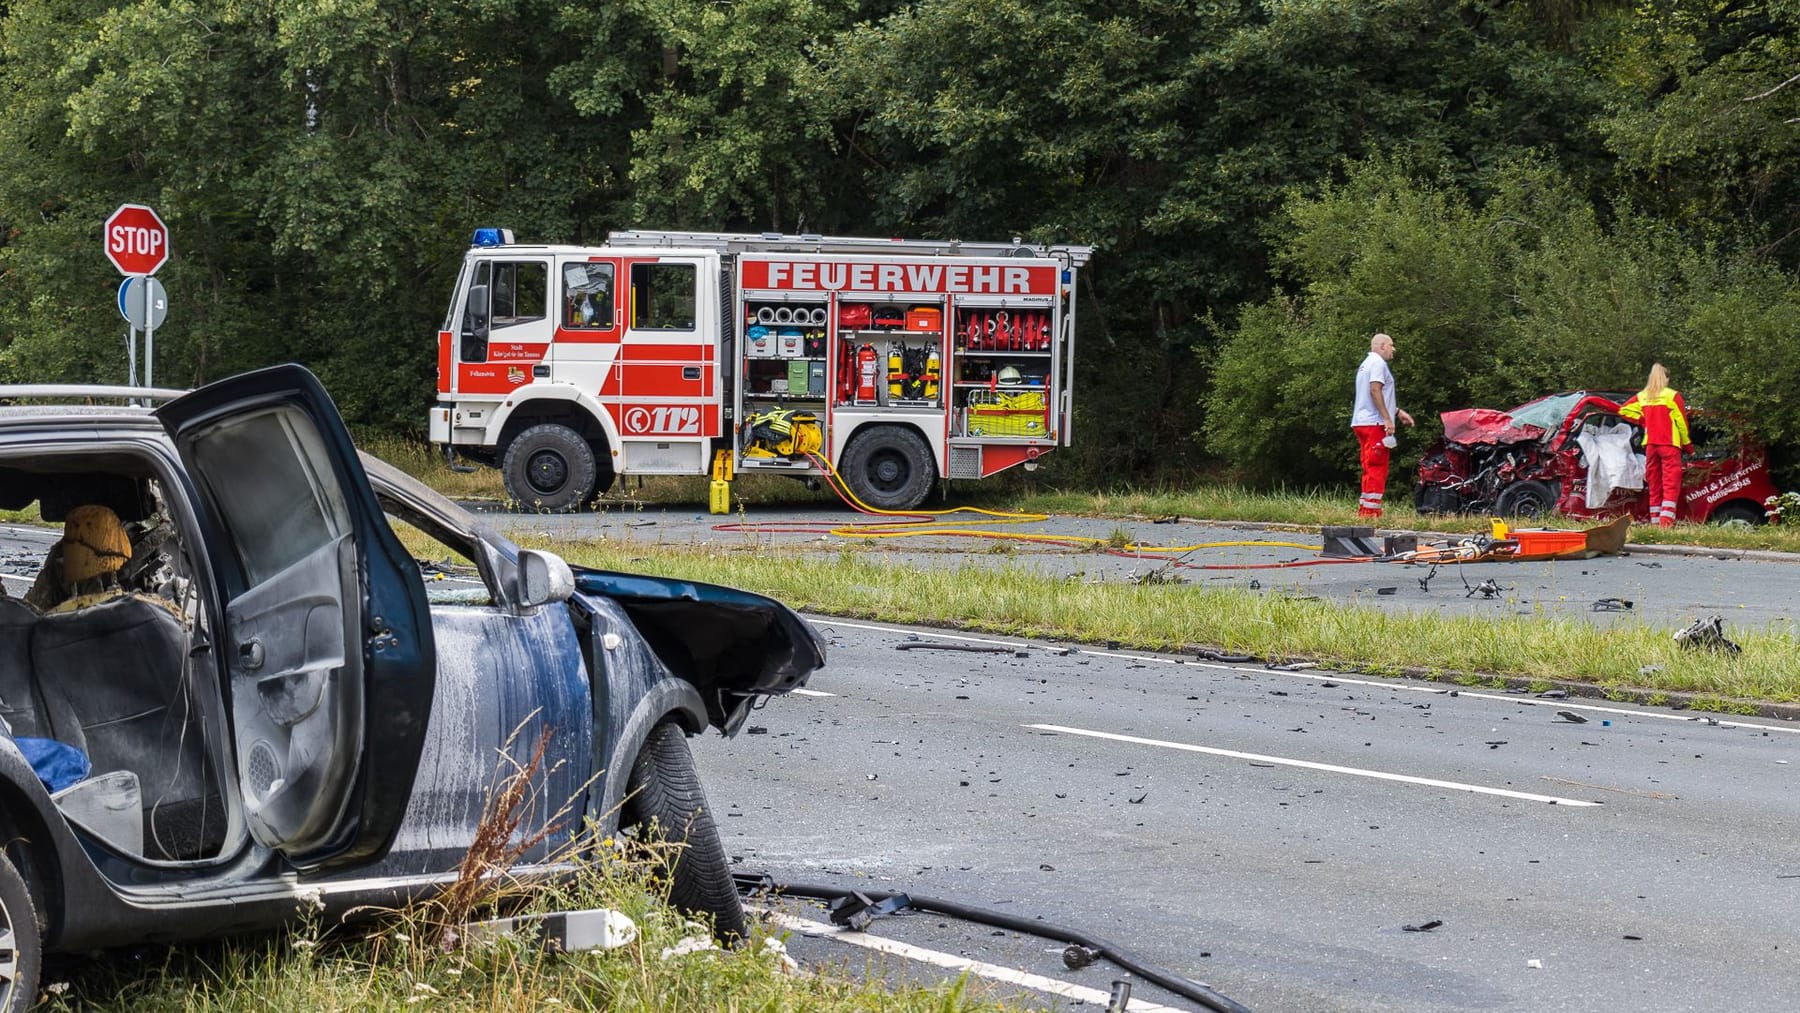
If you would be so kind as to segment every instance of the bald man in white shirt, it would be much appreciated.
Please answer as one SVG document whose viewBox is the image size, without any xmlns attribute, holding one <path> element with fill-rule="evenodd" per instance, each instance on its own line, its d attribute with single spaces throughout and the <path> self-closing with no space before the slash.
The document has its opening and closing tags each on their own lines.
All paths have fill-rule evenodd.
<svg viewBox="0 0 1800 1013">
<path fill-rule="evenodd" d="M 1369 353 L 1361 363 L 1356 374 L 1352 426 L 1359 444 L 1362 474 L 1359 517 L 1377 519 L 1382 515 L 1391 447 L 1395 445 L 1396 421 L 1412 426 L 1415 422 L 1408 413 L 1398 409 L 1394 380 L 1389 364 L 1395 352 L 1394 340 L 1387 333 L 1375 333 L 1371 339 Z"/>
</svg>

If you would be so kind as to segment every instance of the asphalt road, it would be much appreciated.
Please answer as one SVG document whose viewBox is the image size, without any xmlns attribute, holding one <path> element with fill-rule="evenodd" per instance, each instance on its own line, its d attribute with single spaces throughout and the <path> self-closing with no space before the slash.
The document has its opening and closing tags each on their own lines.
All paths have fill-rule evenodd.
<svg viewBox="0 0 1800 1013">
<path fill-rule="evenodd" d="M 1800 961 L 1800 855 L 1795 846 L 1800 729 L 1777 721 L 1717 722 L 1671 712 L 1251 668 L 1098 651 L 977 654 L 897 647 L 907 641 L 1014 644 L 819 618 L 832 640 L 830 664 L 803 695 L 772 701 L 737 740 L 695 740 L 704 780 L 737 868 L 783 881 L 907 892 L 1079 928 L 1258 1010 L 1695 1010 L 1788 1008 Z M 1122 973 L 1104 962 L 1074 974 L 1061 968 L 1059 944 L 929 914 L 879 919 L 868 933 L 1105 990 Z M 893 961 L 841 946 L 834 952 L 853 967 Z M 1190 1008 L 1140 984 L 1135 996 Z M 823 921 L 818 911 L 788 900 L 778 907 Z"/>
<path fill-rule="evenodd" d="M 1096 581 L 1139 580 L 1152 573 L 1198 585 L 1236 587 L 1268 594 L 1301 594 L 1377 608 L 1491 616 L 1522 614 L 1576 617 L 1604 626 L 1641 623 L 1678 629 L 1705 615 L 1720 614 L 1731 627 L 1792 629 L 1800 613 L 1800 556 L 1736 551 L 1630 546 L 1623 555 L 1579 561 L 1481 563 L 1430 567 L 1385 563 L 1282 565 L 1319 561 L 1321 537 L 1315 532 L 1256 525 L 1186 521 L 1168 524 L 1059 516 L 1035 523 L 969 526 L 965 515 L 946 519 L 948 524 L 982 532 L 1127 540 L 1145 545 L 1188 546 L 1231 541 L 1277 541 L 1309 547 L 1223 546 L 1196 549 L 1180 556 L 1181 566 L 1170 566 L 1164 558 L 1133 558 L 1026 541 L 1001 543 L 991 538 L 932 536 L 872 539 L 831 531 L 868 520 L 843 510 L 760 511 L 744 516 L 719 517 L 689 509 L 650 508 L 623 512 L 552 515 L 490 514 L 497 527 L 564 538 L 606 539 L 650 544 L 734 546 L 781 545 L 832 556 L 844 551 L 868 552 L 905 567 L 1016 566 L 1052 575 Z M 1595 612 L 1592 604 L 1606 597 L 1632 601 L 1630 612 Z M 1500 591 L 1492 597 L 1470 591 L 1491 579 Z"/>
<path fill-rule="evenodd" d="M 896 648 L 912 635 L 930 642 L 1006 643 L 817 618 L 832 640 L 831 662 L 803 694 L 772 700 L 739 738 L 695 740 L 703 775 L 736 868 L 786 881 L 905 891 L 1070 927 L 1113 941 L 1142 960 L 1203 982 L 1256 1010 L 1669 1010 L 1786 1008 L 1800 964 L 1800 855 L 1795 848 L 1797 728 L 1775 720 L 1718 723 L 1675 712 L 1447 689 L 1431 685 L 1042 646 L 984 654 Z M 1583 562 L 1468 566 L 1471 583 L 1491 576 L 1516 590 L 1494 601 L 1466 597 L 1453 567 L 1419 588 L 1420 572 L 1386 563 L 1239 571 L 1180 570 L 1180 576 L 1394 608 L 1554 611 L 1602 622 L 1685 622 L 1693 610 L 1721 611 L 1732 624 L 1789 624 L 1800 566 L 1772 559 L 1639 553 Z M 879 919 L 865 935 L 920 947 L 901 957 L 796 933 L 793 947 L 808 963 L 841 962 L 891 977 L 954 977 L 956 959 L 977 959 L 1034 979 L 992 987 L 1063 1007 L 1104 996 L 1122 972 L 1105 961 L 1074 973 L 1062 967 L 1060 943 L 945 917 L 913 914 Z M 492 519 L 503 528 L 675 544 L 796 542 L 834 553 L 863 544 L 837 534 L 719 531 L 719 519 L 688 511 Z M 1025 546 L 1000 557 L 946 538 L 869 547 L 900 566 L 1017 565 L 1121 581 L 1161 563 Z M 1158 525 L 1057 518 L 1036 529 L 1177 544 L 1244 539 L 1309 542 L 1317 536 L 1220 525 Z M 17 594 L 55 532 L 12 530 L 0 543 L 0 571 Z M 1198 550 L 1188 559 L 1232 563 L 1310 558 L 1310 551 L 1265 546 Z M 1586 603 L 1604 595 L 1638 600 L 1633 613 L 1589 613 Z M 818 908 L 790 899 L 775 902 L 785 916 L 824 921 Z M 1138 980 L 1134 998 L 1188 1007 Z M 1088 991 L 1053 999 L 1045 982 L 1065 982 Z M 810 527 L 848 517 L 798 514 Z"/>
</svg>

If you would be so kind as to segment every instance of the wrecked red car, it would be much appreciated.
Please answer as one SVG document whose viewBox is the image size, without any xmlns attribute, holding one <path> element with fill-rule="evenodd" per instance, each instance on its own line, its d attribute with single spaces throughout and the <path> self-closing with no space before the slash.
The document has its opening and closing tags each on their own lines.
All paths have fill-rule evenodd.
<svg viewBox="0 0 1800 1013">
<path fill-rule="evenodd" d="M 1446 433 L 1428 448 L 1420 464 L 1414 502 L 1421 514 L 1478 513 L 1517 517 L 1556 512 L 1579 518 L 1613 517 L 1628 512 L 1637 520 L 1648 520 L 1648 497 L 1643 487 L 1642 427 L 1619 416 L 1619 406 L 1632 395 L 1627 392 L 1573 391 L 1542 397 L 1507 411 L 1477 408 L 1440 413 Z M 1690 412 L 1690 431 L 1696 450 L 1684 456 L 1683 487 L 1677 510 L 1678 521 L 1763 523 L 1765 499 L 1778 493 L 1768 474 L 1766 449 L 1698 408 Z"/>
</svg>

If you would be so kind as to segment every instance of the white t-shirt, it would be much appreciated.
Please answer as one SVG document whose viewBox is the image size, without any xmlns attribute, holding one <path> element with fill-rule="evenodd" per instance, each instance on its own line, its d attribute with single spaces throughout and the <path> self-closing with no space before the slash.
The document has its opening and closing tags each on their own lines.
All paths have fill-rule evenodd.
<svg viewBox="0 0 1800 1013">
<path fill-rule="evenodd" d="M 1397 421 L 1396 398 L 1394 378 L 1387 361 L 1371 350 L 1359 366 L 1355 381 L 1355 396 L 1351 426 L 1382 426 L 1385 420 L 1371 398 L 1369 387 L 1372 382 L 1381 382 L 1389 419 Z"/>
</svg>

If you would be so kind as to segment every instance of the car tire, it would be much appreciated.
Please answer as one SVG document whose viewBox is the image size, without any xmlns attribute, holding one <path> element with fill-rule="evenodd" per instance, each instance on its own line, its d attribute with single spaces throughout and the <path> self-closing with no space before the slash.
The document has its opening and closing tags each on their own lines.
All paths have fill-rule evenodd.
<svg viewBox="0 0 1800 1013">
<path fill-rule="evenodd" d="M 1752 526 L 1764 524 L 1767 518 L 1764 511 L 1750 503 L 1742 501 L 1735 501 L 1721 505 L 1707 517 L 1708 523 L 1729 524 L 1747 524 Z"/>
<path fill-rule="evenodd" d="M 930 493 L 937 477 L 929 446 L 917 431 L 905 426 L 881 425 L 858 432 L 839 461 L 838 471 L 851 492 L 866 506 L 881 510 L 909 510 L 924 502 Z"/>
<path fill-rule="evenodd" d="M 747 938 L 745 913 L 683 731 L 670 721 L 653 728 L 632 766 L 621 823 L 636 827 L 639 839 L 676 845 L 667 873 L 670 883 L 670 903 L 685 913 L 710 915 L 716 936 L 727 943 Z"/>
<path fill-rule="evenodd" d="M 1552 512 L 1555 506 L 1555 495 L 1548 484 L 1536 480 L 1523 480 L 1509 485 L 1499 493 L 1495 500 L 1494 511 L 1502 517 L 1527 518 L 1538 517 Z"/>
<path fill-rule="evenodd" d="M 36 1004 L 42 956 L 42 932 L 31 890 L 9 855 L 0 852 L 0 1013 L 21 1013 Z"/>
<path fill-rule="evenodd" d="M 506 491 L 512 499 L 523 507 L 548 511 L 578 510 L 593 498 L 598 477 L 595 455 L 587 441 L 569 427 L 555 423 L 545 423 L 526 428 L 511 441 L 503 457 L 502 470 Z"/>
</svg>

